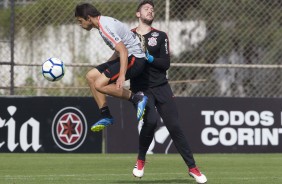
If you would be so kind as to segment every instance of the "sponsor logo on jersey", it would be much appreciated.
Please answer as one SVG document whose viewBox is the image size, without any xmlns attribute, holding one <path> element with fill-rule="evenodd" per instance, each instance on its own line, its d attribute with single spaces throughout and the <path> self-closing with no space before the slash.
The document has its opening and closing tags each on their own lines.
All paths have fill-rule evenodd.
<svg viewBox="0 0 282 184">
<path fill-rule="evenodd" d="M 165 39 L 165 49 L 167 55 L 169 53 L 168 48 L 168 39 Z"/>
<path fill-rule="evenodd" d="M 154 37 L 158 37 L 159 35 L 159 33 L 157 32 L 153 32 L 150 34 Z"/>
<path fill-rule="evenodd" d="M 105 28 L 108 32 L 114 39 L 115 41 L 119 41 L 121 39 L 119 37 L 115 35 L 115 33 L 111 31 L 111 30 L 107 25 Z"/>
<path fill-rule="evenodd" d="M 156 46 L 157 44 L 157 38 L 153 37 L 149 38 L 148 39 L 148 45 L 151 46 Z"/>
<path fill-rule="evenodd" d="M 102 38 L 107 45 L 113 50 L 114 50 L 114 46 L 112 42 L 104 35 L 102 31 L 99 30 L 99 32 Z"/>
</svg>

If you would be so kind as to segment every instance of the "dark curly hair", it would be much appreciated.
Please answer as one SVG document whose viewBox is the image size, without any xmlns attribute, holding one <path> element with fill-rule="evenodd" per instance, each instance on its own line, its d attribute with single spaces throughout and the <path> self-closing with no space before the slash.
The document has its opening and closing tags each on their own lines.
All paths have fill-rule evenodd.
<svg viewBox="0 0 282 184">
<path fill-rule="evenodd" d="M 81 17 L 85 19 L 86 20 L 88 16 L 95 17 L 100 16 L 101 14 L 93 5 L 86 3 L 82 3 L 84 4 L 80 4 L 76 6 L 75 11 L 75 17 Z"/>
<path fill-rule="evenodd" d="M 153 8 L 154 6 L 154 4 L 152 0 L 142 0 L 139 4 L 137 8 L 136 12 L 139 12 L 141 7 L 146 4 L 150 4 Z"/>
</svg>

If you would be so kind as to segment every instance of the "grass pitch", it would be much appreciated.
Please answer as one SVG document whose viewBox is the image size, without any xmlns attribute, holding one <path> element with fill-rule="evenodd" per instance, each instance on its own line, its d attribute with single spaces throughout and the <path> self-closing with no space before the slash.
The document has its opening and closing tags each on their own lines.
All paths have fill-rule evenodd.
<svg viewBox="0 0 282 184">
<path fill-rule="evenodd" d="M 147 156 L 147 162 L 145 168 L 145 176 L 141 179 L 137 179 L 132 176 L 132 170 L 136 160 L 136 154 L 34 154 L 29 154 L 25 153 L 21 154 L 9 153 L 11 154 L 0 153 L 0 184 L 98 184 L 106 184 L 110 183 L 117 184 L 132 184 L 136 183 L 145 184 L 180 184 L 184 183 L 192 184 L 196 182 L 188 176 L 186 167 L 182 159 L 179 154 L 156 154 Z M 207 176 L 209 184 L 282 184 L 282 154 L 194 154 L 195 158 L 200 169 Z"/>
</svg>

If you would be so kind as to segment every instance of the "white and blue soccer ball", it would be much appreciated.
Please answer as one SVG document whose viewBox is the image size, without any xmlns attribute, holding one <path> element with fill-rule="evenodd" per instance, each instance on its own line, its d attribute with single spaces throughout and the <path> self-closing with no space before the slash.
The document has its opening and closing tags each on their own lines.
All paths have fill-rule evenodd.
<svg viewBox="0 0 282 184">
<path fill-rule="evenodd" d="M 46 79 L 53 82 L 62 79 L 65 73 L 65 66 L 62 60 L 61 60 L 57 58 L 49 58 L 49 59 L 45 61 L 42 65 L 42 73 L 45 79 Z"/>
</svg>

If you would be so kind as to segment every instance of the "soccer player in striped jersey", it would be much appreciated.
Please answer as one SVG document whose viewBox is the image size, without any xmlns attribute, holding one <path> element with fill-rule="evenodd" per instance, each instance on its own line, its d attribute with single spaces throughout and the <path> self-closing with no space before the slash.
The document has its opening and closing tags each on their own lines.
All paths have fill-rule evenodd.
<svg viewBox="0 0 282 184">
<path fill-rule="evenodd" d="M 144 58 L 145 54 L 141 47 L 139 39 L 125 24 L 114 18 L 106 16 L 102 16 L 100 12 L 92 5 L 87 3 L 76 5 L 75 12 L 75 16 L 77 20 L 82 28 L 89 31 L 94 28 L 98 30 L 105 43 L 114 51 L 112 56 L 108 60 L 108 61 L 92 69 L 87 73 L 86 78 L 93 96 L 100 110 L 101 115 L 101 119 L 90 127 L 94 132 L 103 130 L 106 127 L 113 124 L 114 120 L 111 114 L 106 101 L 106 95 L 112 96 L 128 100 L 138 107 L 137 116 L 137 120 L 140 120 L 144 112 L 145 106 L 147 102 L 147 97 L 141 92 L 132 93 L 131 91 L 124 88 L 123 87 L 125 80 L 135 77 L 142 73 L 146 63 Z"/>
</svg>

